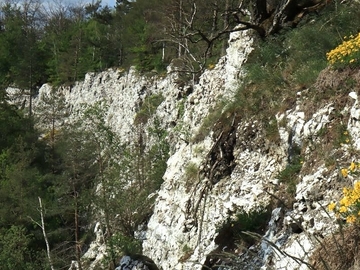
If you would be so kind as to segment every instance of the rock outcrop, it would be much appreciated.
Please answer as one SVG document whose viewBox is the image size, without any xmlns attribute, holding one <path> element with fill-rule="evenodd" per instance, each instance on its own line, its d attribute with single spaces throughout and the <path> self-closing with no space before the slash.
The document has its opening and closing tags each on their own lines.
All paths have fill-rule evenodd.
<svg viewBox="0 0 360 270">
<path fill-rule="evenodd" d="M 338 166 L 345 166 L 354 158 L 348 148 L 360 149 L 360 107 L 355 89 L 351 94 L 340 111 L 333 103 L 320 105 L 310 116 L 304 111 L 306 100 L 306 89 L 298 93 L 295 108 L 276 115 L 279 138 L 275 143 L 265 137 L 263 124 L 255 117 L 238 121 L 230 117 L 226 119 L 228 128 L 216 132 L 212 130 L 199 140 L 193 140 L 201 131 L 203 122 L 220 99 L 231 99 L 244 74 L 242 67 L 252 49 L 253 39 L 250 30 L 231 34 L 227 53 L 214 68 L 203 73 L 196 84 L 184 83 L 176 72 L 169 71 L 164 77 L 158 75 L 141 76 L 133 68 L 127 72 L 120 70 L 110 70 L 97 74 L 88 74 L 83 82 L 61 89 L 72 118 L 80 114 L 86 105 L 102 102 L 108 104 L 107 121 L 125 141 L 130 137 L 136 113 L 147 96 L 161 93 L 165 100 L 158 106 L 154 116 L 161 120 L 161 126 L 168 131 L 171 150 L 163 183 L 158 193 L 153 213 L 147 225 L 146 238 L 143 242 L 143 254 L 152 259 L 159 269 L 203 269 L 203 265 L 210 267 L 214 265 L 232 265 L 217 253 L 226 252 L 236 258 L 239 269 L 306 269 L 306 262 L 317 245 L 316 236 L 325 237 L 337 226 L 333 224 L 333 217 L 324 210 L 330 201 L 338 198 L 343 183 L 339 183 Z M 333 152 L 336 166 L 328 166 L 324 157 L 314 157 L 311 152 L 321 141 L 321 130 L 330 129 L 336 119 L 335 111 L 347 119 L 346 128 L 353 139 L 352 143 L 345 143 Z M 263 231 L 256 234 L 264 237 L 262 241 L 248 242 L 247 250 L 236 247 L 234 240 L 236 230 L 243 231 L 238 217 L 265 212 L 269 213 L 263 221 Z M 296 147 L 302 147 L 302 169 L 293 193 L 279 202 L 279 191 L 287 188 L 279 179 L 279 173 L 287 168 L 294 155 Z M 106 251 L 98 224 L 96 232 L 98 237 L 84 256 L 91 261 L 87 269 L 94 269 Z M 51 87 L 45 84 L 40 90 L 39 96 L 49 94 Z M 198 168 L 196 175 L 187 175 L 189 165 Z M 40 97 L 36 102 L 38 107 L 41 102 Z"/>
</svg>

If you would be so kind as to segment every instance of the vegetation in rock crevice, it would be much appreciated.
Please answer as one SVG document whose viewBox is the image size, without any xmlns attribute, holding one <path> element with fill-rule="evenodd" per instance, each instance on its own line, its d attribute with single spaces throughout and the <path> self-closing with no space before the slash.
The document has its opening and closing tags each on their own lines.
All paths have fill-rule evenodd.
<svg viewBox="0 0 360 270">
<path fill-rule="evenodd" d="M 247 119 L 254 115 L 264 123 L 270 138 L 278 137 L 270 134 L 273 129 L 267 123 L 273 123 L 273 117 L 277 114 L 291 108 L 294 104 L 300 91 L 309 101 L 308 108 L 302 108 L 306 113 L 313 111 L 312 104 L 320 102 L 324 104 L 331 100 L 338 100 L 341 95 L 347 94 L 346 89 L 329 87 L 320 94 L 315 84 L 320 72 L 328 66 L 326 54 L 342 42 L 343 37 L 357 34 L 354 30 L 360 22 L 358 2 L 346 5 L 328 5 L 317 14 L 309 14 L 294 28 L 285 28 L 275 35 L 268 36 L 265 40 L 258 40 L 253 51 L 245 64 L 246 74 L 241 85 L 231 100 L 221 100 L 213 109 L 209 115 L 204 121 L 197 135 L 195 141 L 201 140 L 212 130 L 216 122 L 225 124 L 234 116 L 237 123 L 241 119 Z"/>
<path fill-rule="evenodd" d="M 144 100 L 141 104 L 139 109 L 135 116 L 134 123 L 138 125 L 143 124 L 143 125 L 147 124 L 148 120 L 152 117 L 156 110 L 159 105 L 164 101 L 164 97 L 160 94 L 155 94 L 147 96 L 146 96 Z"/>
<path fill-rule="evenodd" d="M 330 124 L 324 126 L 322 130 L 296 149 L 292 158 L 277 177 L 283 185 L 283 196 L 278 197 L 288 208 L 292 208 L 293 198 L 300 176 L 317 170 L 317 165 L 325 163 L 328 168 L 336 168 L 338 164 L 339 148 L 344 147 L 356 155 L 356 151 L 351 148 L 352 139 L 345 127 L 348 121 L 344 114 L 343 109 L 349 100 L 347 96 L 352 91 L 358 92 L 359 88 L 358 71 L 358 27 L 360 16 L 357 3 L 346 5 L 328 6 L 315 15 L 310 15 L 293 29 L 283 29 L 280 33 L 258 42 L 255 49 L 245 65 L 247 72 L 244 81 L 232 100 L 220 101 L 205 120 L 197 135 L 198 140 L 202 139 L 212 131 L 216 134 L 216 127 L 221 126 L 229 127 L 228 119 L 232 117 L 236 119 L 236 123 L 242 123 L 241 128 L 256 115 L 260 122 L 256 125 L 269 128 L 262 129 L 269 133 L 278 130 L 275 123 L 275 128 L 268 124 L 274 122 L 274 116 L 294 108 L 296 100 L 302 100 L 300 110 L 305 112 L 305 120 L 310 119 L 319 108 L 328 104 L 334 104 L 334 109 L 331 115 Z M 354 226 L 345 230 L 326 239 L 324 245 L 328 243 L 332 258 L 326 254 L 326 247 L 316 255 L 316 269 L 355 269 L 357 252 L 355 246 L 347 242 L 358 243 L 358 230 Z M 341 216 L 347 213 L 346 218 L 347 222 L 357 223 L 358 217 L 357 185 L 352 188 L 344 189 L 344 197 L 338 205 L 334 203 L 329 206 Z M 222 257 L 218 255 L 217 259 L 208 259 L 207 266 L 215 270 L 219 265 L 211 265 L 211 261 L 219 263 L 230 261 L 235 264 L 239 258 L 228 253 Z M 272 133 L 265 137 L 276 147 L 279 138 Z M 342 263 L 339 248 L 343 249 L 351 253 Z M 326 267 L 320 260 L 329 261 L 330 268 Z M 303 168 L 305 149 L 308 162 Z M 343 175 L 350 171 L 342 170 Z M 337 239 L 334 243 L 331 238 Z M 226 244 L 232 243 L 228 240 Z"/>
<path fill-rule="evenodd" d="M 252 269 L 256 269 L 261 265 L 251 265 L 251 261 L 249 258 L 257 256 L 253 252 L 248 250 L 248 248 L 260 242 L 256 239 L 248 235 L 248 232 L 264 234 L 271 216 L 269 209 L 259 209 L 248 213 L 244 212 L 240 212 L 233 215 L 233 218 L 229 218 L 218 230 L 218 234 L 214 242 L 219 246 L 208 255 L 203 267 L 203 269 L 217 269 L 220 267 L 228 267 L 232 269 L 243 269 L 247 268 Z M 246 257 L 245 261 L 242 257 Z"/>
<path fill-rule="evenodd" d="M 318 270 L 327 269 L 356 269 L 359 267 L 358 254 L 359 256 L 358 246 L 360 239 L 359 225 L 360 195 L 360 183 L 358 180 L 359 163 L 353 161 L 347 168 L 340 169 L 340 174 L 344 179 L 351 178 L 351 183 L 355 179 L 353 187 L 348 187 L 344 184 L 342 198 L 337 201 L 332 201 L 324 211 L 327 211 L 328 216 L 336 220 L 333 230 L 325 237 L 321 244 L 314 251 L 311 256 L 310 261 L 313 267 Z"/>
<path fill-rule="evenodd" d="M 259 126 L 269 142 L 263 144 L 277 145 L 279 140 L 277 121 L 274 116 L 293 107 L 300 92 L 303 105 L 302 109 L 309 119 L 318 107 L 336 100 L 335 113 L 339 113 L 337 119 L 330 127 L 326 127 L 321 136 L 328 137 L 329 144 L 324 145 L 316 142 L 310 149 L 313 159 L 322 156 L 330 162 L 329 158 L 331 149 L 350 142 L 348 136 L 344 135 L 343 125 L 348 121 L 342 118 L 339 110 L 343 109 L 344 103 L 337 103 L 346 98 L 349 90 L 355 90 L 347 85 L 351 78 L 347 77 L 350 71 L 335 71 L 328 67 L 327 53 L 337 47 L 342 41 L 342 37 L 353 35 L 355 41 L 358 34 L 354 30 L 360 18 L 358 9 L 354 10 L 352 5 L 329 5 L 317 14 L 308 15 L 296 28 L 283 29 L 280 33 L 259 41 L 254 50 L 245 64 L 246 74 L 237 92 L 232 99 L 219 101 L 204 121 L 195 137 L 195 141 L 199 141 L 209 134 L 210 130 L 214 131 L 214 136 L 225 129 L 230 127 L 230 119 L 235 120 L 235 124 L 248 121 L 253 124 L 253 116 L 257 115 L 256 120 L 261 122 L 252 125 Z M 300 156 L 302 148 L 299 148 L 294 158 L 278 175 L 278 179 L 284 184 L 286 190 L 280 197 L 289 199 L 295 191 L 298 177 L 304 161 Z M 339 85 L 332 85 L 324 79 L 339 73 L 332 81 L 338 81 Z M 304 150 L 309 144 L 307 143 L 302 146 Z M 353 3 L 357 8 L 360 4 Z M 354 81 L 353 86 L 358 84 Z M 317 104 L 315 109 L 313 103 Z M 353 52 L 357 52 L 356 47 Z"/>
</svg>

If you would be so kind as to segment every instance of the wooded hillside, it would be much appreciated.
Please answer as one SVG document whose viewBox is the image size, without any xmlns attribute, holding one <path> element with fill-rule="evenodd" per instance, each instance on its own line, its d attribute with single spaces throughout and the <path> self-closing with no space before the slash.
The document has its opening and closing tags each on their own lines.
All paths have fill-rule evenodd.
<svg viewBox="0 0 360 270">
<path fill-rule="evenodd" d="M 0 257 L 1 269 L 66 269 L 72 260 L 78 261 L 81 270 L 80 258 L 90 242 L 89 223 L 97 212 L 103 213 L 106 235 L 105 240 L 109 248 L 109 265 L 115 261 L 117 247 L 129 253 L 141 253 L 141 243 L 133 237 L 138 226 L 145 223 L 151 214 L 154 198 L 148 196 L 160 187 L 169 154 L 169 146 L 165 132 L 157 120 L 151 128 L 144 128 L 149 116 L 164 99 L 161 95 L 151 96 L 142 103 L 130 142 L 123 142 L 112 129 L 104 124 L 106 107 L 99 104 L 88 108 L 83 118 L 70 124 L 58 125 L 70 112 L 57 88 L 61 85 L 71 86 L 88 72 L 99 72 L 109 68 L 127 69 L 134 65 L 140 73 L 154 72 L 163 73 L 171 62 L 187 78 L 199 76 L 205 68 L 211 68 L 225 52 L 230 32 L 252 29 L 260 45 L 249 61 L 249 79 L 246 94 L 237 95 L 239 100 L 234 106 L 235 115 L 257 113 L 261 110 L 267 117 L 280 107 L 280 96 L 287 100 L 287 93 L 278 87 L 285 85 L 298 86 L 309 82 L 291 81 L 296 66 L 304 70 L 310 62 L 300 65 L 300 61 L 290 56 L 298 47 L 283 43 L 282 34 L 321 16 L 323 11 L 331 14 L 339 9 L 340 1 L 302 0 L 279 1 L 225 0 L 117 0 L 116 8 L 102 7 L 99 1 L 91 5 L 71 4 L 55 0 L 49 5 L 39 0 L 5 1 L 0 4 Z M 49 83 L 55 87 L 50 96 L 42 97 L 44 106 L 34 115 L 32 101 L 43 83 Z M 29 101 L 20 108 L 9 102 L 6 90 L 10 85 L 19 88 Z M 348 22 L 341 16 L 343 32 L 349 32 L 357 22 L 353 13 Z M 335 46 L 335 37 L 332 43 L 319 41 L 321 52 Z M 264 81 L 275 74 L 282 78 L 271 82 L 277 86 L 269 89 L 269 81 Z M 324 54 L 316 69 L 323 68 L 326 61 Z M 292 33 L 289 37 L 292 41 L 299 37 Z M 279 59 L 290 65 L 277 64 Z M 309 47 L 308 53 L 317 51 Z"/>
</svg>

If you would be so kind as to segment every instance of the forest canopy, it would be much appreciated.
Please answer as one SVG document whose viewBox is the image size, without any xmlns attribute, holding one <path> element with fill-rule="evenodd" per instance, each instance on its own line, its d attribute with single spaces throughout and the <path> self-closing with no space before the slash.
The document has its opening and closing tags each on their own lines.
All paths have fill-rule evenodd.
<svg viewBox="0 0 360 270">
<path fill-rule="evenodd" d="M 60 0 L 47 2 L 42 0 L 4 0 L 0 4 L 0 84 L 5 86 L 13 84 L 18 87 L 34 91 L 45 82 L 55 85 L 70 84 L 82 79 L 87 72 L 104 70 L 113 67 L 128 67 L 134 64 L 140 72 L 163 70 L 174 59 L 180 59 L 185 71 L 195 73 L 201 72 L 209 62 L 214 63 L 225 52 L 230 32 L 252 29 L 262 37 L 274 34 L 284 27 L 294 27 L 305 14 L 316 11 L 331 2 L 326 0 L 292 0 L 288 2 L 255 0 L 139 0 L 135 1 L 117 0 L 115 8 L 102 5 L 100 0 L 86 4 L 81 1 L 66 1 Z"/>
<path fill-rule="evenodd" d="M 63 84 L 72 84 L 77 80 L 81 80 L 87 72 L 104 70 L 113 67 L 128 67 L 133 64 L 141 71 L 162 70 L 175 58 L 183 58 L 192 62 L 193 70 L 199 69 L 199 65 L 203 65 L 204 57 L 219 56 L 225 45 L 221 40 L 226 40 L 229 28 L 229 20 L 225 9 L 230 6 L 224 6 L 218 1 L 213 1 L 209 6 L 207 1 L 188 1 L 140 0 L 136 1 L 118 0 L 115 8 L 101 5 L 101 1 L 85 4 L 80 1 L 53 1 L 49 4 L 40 0 L 21 0 L 17 1 L 7 0 L 0 3 L 0 84 L 5 85 L 14 84 L 18 87 L 35 90 L 45 82 L 56 85 Z M 215 40 L 219 40 L 219 44 L 215 44 Z"/>
</svg>

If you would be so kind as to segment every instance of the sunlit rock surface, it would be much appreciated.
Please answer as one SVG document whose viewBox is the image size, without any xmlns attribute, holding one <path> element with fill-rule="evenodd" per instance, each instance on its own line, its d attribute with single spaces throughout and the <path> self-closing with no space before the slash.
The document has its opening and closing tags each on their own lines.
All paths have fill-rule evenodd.
<svg viewBox="0 0 360 270">
<path fill-rule="evenodd" d="M 244 73 L 242 67 L 252 49 L 253 41 L 248 31 L 231 34 L 228 51 L 211 70 L 206 70 L 195 84 L 184 82 L 176 71 L 163 74 L 139 75 L 134 68 L 127 71 L 112 69 L 98 74 L 88 73 L 84 81 L 58 89 L 64 96 L 70 115 L 66 122 L 78 118 L 87 106 L 100 102 L 107 105 L 106 120 L 119 134 L 124 141 L 130 140 L 137 111 L 146 97 L 155 94 L 163 94 L 164 100 L 157 109 L 154 116 L 161 120 L 161 126 L 168 131 L 168 138 L 171 149 L 163 184 L 158 192 L 153 214 L 149 221 L 143 246 L 144 255 L 152 259 L 159 269 L 201 269 L 209 256 L 214 250 L 226 250 L 226 239 L 219 239 L 219 231 L 225 223 L 232 220 L 238 212 L 250 213 L 273 204 L 275 191 L 287 189 L 278 178 L 279 172 L 283 171 L 293 158 L 295 149 L 301 147 L 302 169 L 299 183 L 295 185 L 293 197 L 289 198 L 292 207 L 274 206 L 267 228 L 263 235 L 264 240 L 251 247 L 256 257 L 235 253 L 238 259 L 248 264 L 246 269 L 251 269 L 250 264 L 262 269 L 306 269 L 306 262 L 318 243 L 315 237 L 325 237 L 335 227 L 333 213 L 328 214 L 325 210 L 329 202 L 339 198 L 344 182 L 339 182 L 338 166 L 347 166 L 349 161 L 356 159 L 351 153 L 350 148 L 360 149 L 360 108 L 357 92 L 351 92 L 340 114 L 347 120 L 344 124 L 351 136 L 352 142 L 342 144 L 333 151 L 333 156 L 313 156 L 313 151 L 322 141 L 321 133 L 325 129 L 331 129 L 336 118 L 334 103 L 325 104 L 316 108 L 311 115 L 303 109 L 307 89 L 297 93 L 297 101 L 293 108 L 275 115 L 280 139 L 276 142 L 269 141 L 264 134 L 263 127 L 256 117 L 245 119 L 225 132 L 207 134 L 199 141 L 192 138 L 201 131 L 201 124 L 220 99 L 232 99 Z M 86 269 L 98 269 L 106 253 L 101 224 L 94 221 L 96 240 L 89 247 L 83 258 L 87 263 Z M 35 113 L 41 102 L 40 95 L 47 95 L 51 89 L 49 85 L 44 85 L 34 101 Z M 199 169 L 198 176 L 190 178 L 186 172 L 189 164 L 195 164 Z M 15 97 L 18 90 L 10 89 L 14 102 L 21 106 L 22 101 Z M 326 167 L 326 162 L 335 165 Z M 352 184 L 351 178 L 346 184 Z"/>
</svg>

